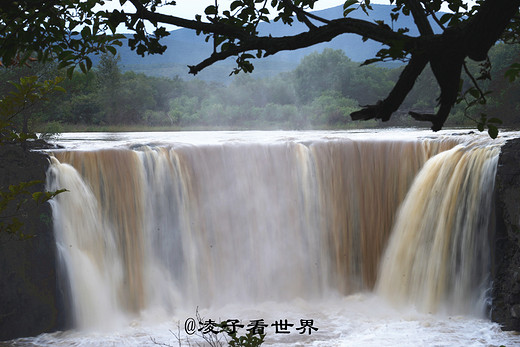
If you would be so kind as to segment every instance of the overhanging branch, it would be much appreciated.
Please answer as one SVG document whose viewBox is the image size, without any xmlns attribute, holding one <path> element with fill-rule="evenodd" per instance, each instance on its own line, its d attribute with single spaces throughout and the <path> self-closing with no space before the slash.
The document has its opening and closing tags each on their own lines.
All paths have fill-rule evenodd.
<svg viewBox="0 0 520 347">
<path fill-rule="evenodd" d="M 403 41 L 407 42 L 406 46 L 408 49 L 414 38 L 404 34 L 393 31 L 390 27 L 373 23 L 368 21 L 352 18 L 344 18 L 328 21 L 326 25 L 312 28 L 310 31 L 291 36 L 277 37 L 258 37 L 248 32 L 245 28 L 220 22 L 210 23 L 186 19 L 174 16 L 149 11 L 137 0 L 128 0 L 136 7 L 136 13 L 126 15 L 135 16 L 153 22 L 168 24 L 219 35 L 241 40 L 240 45 L 249 49 L 263 49 L 268 46 L 276 46 L 272 54 L 282 50 L 282 45 L 287 43 L 292 48 L 287 48 L 290 50 L 307 47 L 322 42 L 326 42 L 341 34 L 350 33 L 355 34 L 385 44 L 390 44 L 397 41 Z M 251 47 L 257 45 L 259 47 Z"/>
<path fill-rule="evenodd" d="M 428 62 L 428 57 L 424 54 L 412 55 L 412 56 L 408 64 L 401 73 L 397 82 L 387 98 L 373 105 L 364 106 L 362 110 L 351 113 L 351 118 L 354 120 L 359 120 L 380 119 L 383 121 L 388 121 L 393 113 L 397 110 L 413 87 L 416 81 Z"/>
<path fill-rule="evenodd" d="M 190 73 L 195 74 L 214 63 L 235 55 L 249 51 L 261 50 L 265 52 L 264 57 L 275 54 L 281 51 L 294 50 L 312 46 L 316 44 L 329 41 L 342 34 L 349 33 L 359 34 L 375 41 L 390 45 L 396 42 L 404 42 L 403 47 L 407 50 L 413 49 L 416 45 L 417 39 L 406 35 L 394 32 L 388 27 L 353 18 L 344 18 L 331 21 L 329 24 L 292 36 L 277 37 L 265 36 L 259 37 L 251 35 L 241 40 L 239 44 L 226 50 L 212 54 L 209 58 L 198 64 L 190 67 Z"/>
<path fill-rule="evenodd" d="M 352 114 L 352 119 L 369 119 L 374 118 L 388 120 L 401 104 L 428 62 L 431 66 L 441 90 L 439 101 L 439 111 L 435 114 L 421 114 L 409 112 L 414 118 L 431 122 L 433 131 L 441 129 L 457 98 L 458 88 L 462 65 L 466 56 L 475 60 L 485 59 L 489 49 L 499 38 L 510 21 L 518 12 L 520 0 L 484 0 L 474 16 L 458 25 L 451 26 L 438 35 L 434 34 L 427 16 L 429 9 L 425 9 L 419 0 L 404 0 L 412 14 L 421 36 L 413 37 L 394 31 L 390 27 L 354 18 L 342 18 L 334 20 L 320 20 L 325 25 L 317 26 L 308 20 L 314 17 L 298 8 L 294 10 L 294 4 L 290 1 L 284 1 L 300 18 L 308 27 L 309 31 L 290 36 L 278 37 L 259 37 L 245 26 L 234 25 L 221 21 L 210 23 L 185 19 L 169 15 L 152 12 L 145 8 L 139 0 L 129 0 L 136 8 L 136 14 L 128 14 L 156 23 L 170 24 L 203 32 L 216 34 L 230 39 L 228 48 L 215 53 L 198 65 L 190 66 L 190 73 L 195 74 L 211 64 L 248 51 L 264 51 L 264 57 L 283 51 L 294 50 L 312 46 L 319 43 L 327 42 L 340 35 L 348 33 L 357 35 L 390 46 L 389 51 L 400 53 L 411 54 L 412 58 L 401 74 L 398 81 L 386 99 Z"/>
<path fill-rule="evenodd" d="M 419 0 L 406 0 L 406 3 L 410 9 L 416 25 L 421 35 L 433 35 L 434 33 L 431 27 L 425 12 Z"/>
<path fill-rule="evenodd" d="M 251 36 L 248 32 L 246 32 L 240 27 L 225 24 L 217 22 L 215 23 L 210 23 L 199 21 L 186 19 L 170 15 L 150 11 L 143 6 L 138 0 L 128 0 L 133 4 L 136 9 L 136 13 L 126 14 L 130 17 L 136 16 L 135 17 L 153 22 L 173 25 L 194 30 L 214 33 L 218 35 L 226 36 L 231 38 L 244 39 Z"/>
</svg>

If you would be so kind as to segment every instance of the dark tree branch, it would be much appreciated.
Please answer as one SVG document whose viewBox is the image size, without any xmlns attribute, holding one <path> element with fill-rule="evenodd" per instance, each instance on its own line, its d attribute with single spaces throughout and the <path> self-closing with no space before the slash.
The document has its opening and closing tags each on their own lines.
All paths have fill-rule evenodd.
<svg viewBox="0 0 520 347">
<path fill-rule="evenodd" d="M 380 101 L 375 105 L 364 106 L 362 110 L 351 113 L 351 119 L 356 120 L 380 119 L 383 121 L 388 121 L 393 113 L 397 110 L 413 87 L 418 77 L 421 73 L 428 62 L 428 58 L 422 53 L 411 58 L 408 64 L 402 72 L 396 84 L 386 99 Z"/>
<path fill-rule="evenodd" d="M 245 31 L 240 27 L 219 23 L 208 23 L 194 20 L 190 20 L 170 15 L 150 11 L 141 4 L 139 0 L 128 0 L 133 4 L 136 9 L 136 13 L 126 14 L 131 17 L 148 20 L 148 21 L 152 22 L 168 24 L 204 32 L 210 32 L 219 35 L 240 39 L 246 39 L 252 35 Z"/>
<path fill-rule="evenodd" d="M 495 0 L 483 2 L 479 11 L 466 25 L 459 29 L 447 30 L 442 36 L 444 40 L 442 50 L 430 50 L 430 65 L 441 89 L 441 94 L 439 98 L 439 111 L 435 114 L 420 114 L 411 111 L 410 114 L 415 120 L 432 122 L 432 130 L 437 131 L 441 129 L 457 99 L 459 82 L 465 56 L 478 61 L 486 59 L 488 51 L 496 42 L 510 21 L 518 12 L 520 1 L 516 0 Z"/>
<path fill-rule="evenodd" d="M 244 30 L 240 27 L 218 22 L 216 23 L 209 23 L 185 19 L 173 16 L 149 11 L 137 0 L 129 0 L 136 8 L 136 13 L 127 15 L 155 22 L 159 22 L 205 32 L 209 32 L 241 40 L 243 46 L 252 46 L 253 41 L 263 46 L 250 49 L 261 49 L 265 46 L 277 46 L 282 43 L 288 42 L 292 48 L 287 48 L 291 50 L 306 47 L 322 42 L 326 42 L 341 34 L 348 33 L 353 33 L 384 44 L 390 44 L 397 41 L 404 41 L 409 43 L 415 39 L 407 35 L 395 32 L 390 27 L 380 25 L 363 20 L 351 18 L 343 18 L 329 21 L 327 25 L 316 27 L 310 31 L 292 36 L 278 37 L 258 37 Z M 279 48 L 272 50 L 276 52 L 283 50 Z M 309 42 L 303 42 L 297 43 L 298 40 L 304 41 L 309 40 Z"/>
<path fill-rule="evenodd" d="M 480 87 L 476 79 L 475 78 L 471 73 L 468 68 L 466 63 L 464 60 L 463 65 L 463 67 L 466 74 L 470 79 L 472 82 L 474 86 L 478 91 L 480 95 L 484 101 L 486 100 L 485 95 L 485 94 L 481 88 Z"/>
<path fill-rule="evenodd" d="M 308 17 L 316 20 L 326 24 L 328 24 L 332 21 L 326 19 L 313 14 L 302 10 L 303 13 Z"/>
<path fill-rule="evenodd" d="M 430 15 L 440 28 L 444 31 L 445 29 L 444 25 L 441 23 L 436 14 L 435 11 L 432 10 L 430 4 L 427 2 L 422 2 L 426 10 L 428 16 L 429 15 Z"/>
<path fill-rule="evenodd" d="M 426 14 L 419 0 L 406 0 L 406 3 L 411 10 L 414 21 L 421 35 L 425 36 L 434 34 L 433 30 L 431 27 Z"/>
<path fill-rule="evenodd" d="M 421 114 L 414 112 L 408 112 L 415 119 L 421 121 L 427 121 L 432 123 L 432 130 L 437 131 L 442 128 L 451 110 L 457 99 L 459 82 L 466 55 L 475 60 L 484 60 L 489 50 L 499 38 L 509 22 L 518 12 L 520 1 L 500 0 L 487 1 L 483 4 L 486 14 L 473 17 L 463 28 L 453 28 L 440 35 L 436 35 L 430 40 L 423 35 L 417 45 L 418 49 L 425 52 L 441 90 L 439 101 L 439 109 L 436 114 Z M 392 108 L 387 106 L 387 102 L 395 92 L 403 100 L 410 90 L 403 73 L 387 99 L 352 114 L 352 119 L 368 119 L 372 118 L 389 119 L 388 113 Z M 405 69 L 410 67 L 411 62 Z"/>
<path fill-rule="evenodd" d="M 518 13 L 520 5 L 520 0 L 487 0 L 482 3 L 478 11 L 466 24 L 463 28 L 465 34 L 464 43 L 465 43 L 468 57 L 476 61 L 482 61 L 486 59 L 489 49 L 495 44 L 510 22 Z"/>
<path fill-rule="evenodd" d="M 441 129 L 457 99 L 462 66 L 466 55 L 464 51 L 460 49 L 461 34 L 457 31 L 451 30 L 446 30 L 441 36 L 442 39 L 443 49 L 431 49 L 428 53 L 431 68 L 441 90 L 439 101 L 439 111 L 435 114 L 421 114 L 413 112 L 409 112 L 411 116 L 417 120 L 432 122 L 432 130 L 437 131 Z"/>
<path fill-rule="evenodd" d="M 264 36 L 262 37 L 250 36 L 246 39 L 242 40 L 240 44 L 227 50 L 212 54 L 211 56 L 199 64 L 190 67 L 190 73 L 195 74 L 214 63 L 247 51 L 256 50 L 261 50 L 265 51 L 264 56 L 272 55 L 281 51 L 298 49 L 329 41 L 338 36 L 345 33 L 363 33 L 364 36 L 378 42 L 385 43 L 390 45 L 394 42 L 405 42 L 405 47 L 411 49 L 415 44 L 416 39 L 412 37 L 392 31 L 389 27 L 380 25 L 357 19 L 349 18 L 344 18 L 332 21 L 331 23 L 297 35 L 292 36 L 278 37 Z"/>
</svg>

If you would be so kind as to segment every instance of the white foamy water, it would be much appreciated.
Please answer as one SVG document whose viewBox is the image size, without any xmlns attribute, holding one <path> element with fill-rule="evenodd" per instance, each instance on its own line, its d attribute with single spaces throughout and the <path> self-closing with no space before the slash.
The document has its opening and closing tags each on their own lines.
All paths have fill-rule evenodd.
<svg viewBox="0 0 520 347">
<path fill-rule="evenodd" d="M 480 138 L 486 141 L 490 139 L 486 133 L 476 134 L 472 131 L 464 130 L 442 130 L 436 133 L 429 130 L 419 130 L 411 129 L 386 129 L 342 131 L 190 131 L 168 132 L 129 132 L 107 133 L 96 132 L 68 133 L 59 134 L 53 143 L 63 146 L 66 150 L 93 150 L 105 148 L 127 148 L 132 146 L 147 145 L 211 145 L 230 143 L 255 143 L 265 144 L 290 141 L 294 142 L 351 140 L 393 140 L 412 141 L 417 138 L 428 139 L 436 139 L 455 136 L 460 140 Z M 509 132 L 501 132 L 497 141 L 511 137 L 516 137 L 519 133 Z"/>
<path fill-rule="evenodd" d="M 204 320 L 211 320 L 239 319 L 241 324 L 247 327 L 251 320 L 263 319 L 268 326 L 281 319 L 295 324 L 289 330 L 289 334 L 277 334 L 274 327 L 270 326 L 265 329 L 266 336 L 264 345 L 269 346 L 411 346 L 517 346 L 520 342 L 520 336 L 507 332 L 503 332 L 498 325 L 485 319 L 465 316 L 454 316 L 419 313 L 411 308 L 398 310 L 380 298 L 372 294 L 356 294 L 351 296 L 341 297 L 333 296 L 328 300 L 310 302 L 296 299 L 285 303 L 267 302 L 252 306 L 231 304 L 221 307 L 201 309 L 200 314 Z M 195 318 L 195 309 L 191 312 L 180 312 L 167 318 L 158 313 L 148 312 L 149 317 L 134 320 L 114 331 L 92 331 L 88 332 L 74 331 L 41 335 L 35 338 L 21 339 L 10 345 L 17 346 L 156 346 L 160 344 L 178 346 L 179 340 L 173 333 L 180 337 L 181 346 L 209 345 L 199 336 L 186 334 L 183 327 L 187 318 Z M 298 330 L 300 319 L 313 319 L 317 331 L 303 334 Z M 217 334 L 221 341 L 225 341 L 222 334 Z M 247 332 L 243 329 L 238 330 L 241 335 Z"/>
<path fill-rule="evenodd" d="M 13 341 L 7 345 L 36 346 L 115 346 L 194 345 L 205 343 L 200 336 L 185 333 L 185 321 L 194 317 L 198 306 L 202 322 L 236 319 L 245 326 L 238 331 L 242 336 L 251 320 L 264 320 L 267 346 L 506 346 L 520 344 L 520 338 L 485 318 L 489 249 L 475 239 L 486 233 L 491 192 L 499 144 L 503 139 L 517 134 L 502 134 L 498 141 L 490 141 L 486 135 L 467 134 L 454 137 L 449 130 L 437 134 L 427 131 L 386 131 L 370 132 L 256 132 L 92 133 L 63 134 L 57 142 L 66 149 L 56 151 L 49 177 L 50 189 L 67 188 L 52 204 L 62 267 L 71 281 L 71 301 L 75 330 Z M 287 320 L 287 335 L 276 331 L 273 324 Z M 301 329 L 310 319 L 315 330 Z M 398 209 L 402 202 L 411 215 Z M 223 333 L 215 335 L 224 342 Z"/>
</svg>

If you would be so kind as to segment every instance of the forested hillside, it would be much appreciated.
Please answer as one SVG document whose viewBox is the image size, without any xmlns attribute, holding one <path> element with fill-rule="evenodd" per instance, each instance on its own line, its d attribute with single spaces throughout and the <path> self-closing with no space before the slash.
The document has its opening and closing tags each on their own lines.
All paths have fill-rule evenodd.
<svg viewBox="0 0 520 347">
<path fill-rule="evenodd" d="M 67 92 L 54 94 L 45 101 L 27 110 L 33 130 L 46 132 L 58 132 L 66 130 L 92 130 L 155 127 L 167 129 L 214 128 L 239 129 L 291 129 L 348 128 L 378 126 L 378 122 L 351 122 L 349 114 L 372 100 L 380 99 L 389 91 L 399 75 L 401 68 L 391 69 L 373 65 L 363 66 L 349 59 L 342 50 L 325 49 L 308 55 L 291 71 L 264 78 L 255 78 L 255 74 L 238 74 L 227 84 L 197 80 L 184 80 L 178 77 L 173 78 L 155 77 L 129 71 L 122 73 L 116 56 L 104 55 L 97 66 L 87 74 L 76 72 L 72 79 L 64 79 L 62 85 Z M 489 94 L 485 112 L 491 116 L 501 118 L 505 125 L 513 126 L 518 123 L 520 85 L 518 81 L 511 83 L 503 74 L 520 52 L 518 48 L 501 44 L 496 46 L 491 52 L 492 81 L 482 84 L 484 88 L 502 91 Z M 429 112 L 435 109 L 431 96 L 439 93 L 431 72 L 426 71 L 402 106 L 403 110 Z M 7 81 L 14 81 L 27 74 L 28 66 L 0 70 L 0 93 L 5 93 L 11 87 Z M 463 115 L 465 106 L 462 102 L 454 111 L 450 126 L 475 126 L 475 122 Z M 63 74 L 54 67 L 48 66 L 31 66 L 30 73 L 39 75 L 42 80 Z M 392 120 L 392 125 L 407 126 L 418 125 L 404 112 Z M 476 119 L 482 110 L 483 106 L 469 109 L 467 115 Z M 478 72 L 478 66 L 469 67 Z"/>
</svg>

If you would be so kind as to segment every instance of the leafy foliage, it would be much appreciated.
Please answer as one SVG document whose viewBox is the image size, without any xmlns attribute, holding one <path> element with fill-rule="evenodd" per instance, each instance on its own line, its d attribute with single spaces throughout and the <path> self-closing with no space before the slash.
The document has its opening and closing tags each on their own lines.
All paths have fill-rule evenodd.
<svg viewBox="0 0 520 347">
<path fill-rule="evenodd" d="M 513 82 L 519 77 L 520 73 L 520 63 L 513 63 L 510 67 L 505 73 L 505 75 L 511 83 L 512 82 Z"/>
<path fill-rule="evenodd" d="M 92 67 L 91 55 L 100 52 L 116 52 L 115 47 L 122 44 L 121 39 L 125 36 L 117 34 L 111 35 L 107 34 L 108 24 L 101 12 L 94 8 L 98 5 L 102 5 L 105 1 L 95 0 L 51 0 L 42 2 L 29 0 L 4 0 L 0 9 L 0 35 L 3 41 L 0 47 L 0 61 L 5 65 L 10 65 L 14 62 L 22 64 L 35 55 L 38 61 L 47 62 L 56 59 L 59 63 L 59 68 L 68 67 L 68 74 L 70 77 L 77 64 L 84 73 Z"/>
<path fill-rule="evenodd" d="M 237 330 L 233 332 L 226 322 L 222 322 L 220 327 L 227 333 L 230 338 L 228 342 L 229 346 L 234 347 L 255 347 L 259 346 L 264 342 L 266 334 L 254 334 L 253 330 L 249 330 L 245 335 L 239 336 Z"/>
<path fill-rule="evenodd" d="M 0 99 L 0 133 L 2 142 L 24 142 L 29 139 L 35 139 L 36 137 L 34 133 L 29 132 L 27 126 L 28 116 L 23 117 L 21 129 L 16 127 L 17 117 L 37 103 L 47 99 L 49 94 L 57 91 L 64 92 L 65 90 L 58 84 L 64 79 L 59 76 L 51 80 L 39 81 L 37 76 L 28 76 L 20 78 L 18 82 L 11 81 L 9 82 L 15 89 Z"/>
<path fill-rule="evenodd" d="M 57 91 L 64 92 L 63 88 L 58 84 L 64 79 L 58 76 L 52 79 L 40 81 L 36 75 L 20 77 L 18 81 L 9 81 L 12 90 L 3 95 L 0 99 L 0 145 L 13 144 L 21 144 L 24 148 L 27 141 L 36 139 L 36 135 L 28 130 L 29 112 L 34 106 L 48 99 L 49 95 Z M 40 180 L 9 185 L 6 190 L 0 192 L 0 232 L 15 235 L 22 239 L 33 237 L 23 233 L 23 216 L 22 212 L 24 205 L 27 209 L 28 202 L 32 200 L 36 207 L 41 205 L 66 190 L 58 190 L 53 192 L 39 191 L 31 191 L 30 187 L 41 184 Z"/>
<path fill-rule="evenodd" d="M 43 192 L 39 191 L 33 192 L 29 188 L 36 185 L 40 185 L 43 181 L 31 181 L 27 182 L 23 182 L 13 185 L 9 185 L 8 189 L 4 191 L 0 191 L 0 232 L 3 232 L 17 236 L 21 239 L 25 239 L 33 237 L 35 235 L 25 235 L 22 231 L 23 224 L 21 210 L 23 206 L 27 205 L 29 201 L 33 202 L 35 207 L 43 204 L 57 195 L 66 191 L 66 189 L 62 189 L 52 192 Z"/>
</svg>

